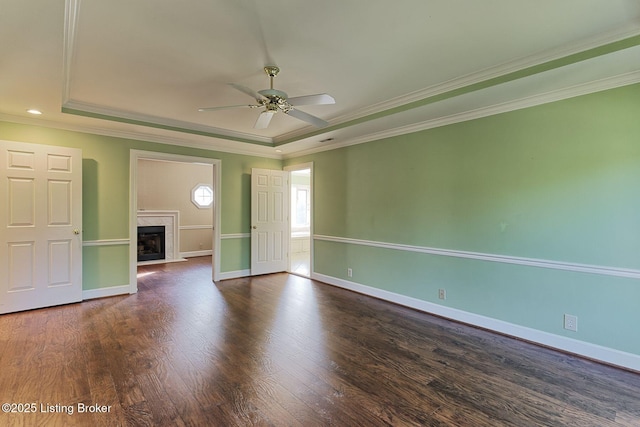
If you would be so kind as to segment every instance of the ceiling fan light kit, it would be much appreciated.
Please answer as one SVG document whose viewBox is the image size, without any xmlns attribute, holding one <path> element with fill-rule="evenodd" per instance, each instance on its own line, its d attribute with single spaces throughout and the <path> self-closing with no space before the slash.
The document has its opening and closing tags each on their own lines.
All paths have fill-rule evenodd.
<svg viewBox="0 0 640 427">
<path fill-rule="evenodd" d="M 199 108 L 198 111 L 202 112 L 244 107 L 254 108 L 265 107 L 265 110 L 261 112 L 254 126 L 255 129 L 263 129 L 267 128 L 273 116 L 279 111 L 320 128 L 328 126 L 329 123 L 322 119 L 294 108 L 294 106 L 305 105 L 326 105 L 335 103 L 335 99 L 326 93 L 289 98 L 285 92 L 273 88 L 273 79 L 279 74 L 280 68 L 274 65 L 269 65 L 264 67 L 264 71 L 270 77 L 270 88 L 258 91 L 257 92 L 251 89 L 241 85 L 233 83 L 229 85 L 255 99 L 257 104 Z"/>
</svg>

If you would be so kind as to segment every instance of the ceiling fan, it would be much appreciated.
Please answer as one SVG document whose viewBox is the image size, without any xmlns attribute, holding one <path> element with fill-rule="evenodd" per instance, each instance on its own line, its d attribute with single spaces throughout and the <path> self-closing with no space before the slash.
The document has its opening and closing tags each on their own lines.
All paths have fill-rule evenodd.
<svg viewBox="0 0 640 427">
<path fill-rule="evenodd" d="M 278 75 L 280 69 L 276 66 L 270 65 L 264 67 L 264 71 L 270 78 L 270 89 L 261 90 L 257 92 L 247 87 L 237 84 L 231 83 L 230 86 L 252 97 L 256 100 L 256 104 L 199 108 L 198 111 L 203 112 L 234 108 L 247 107 L 252 108 L 265 107 L 265 110 L 261 112 L 254 126 L 255 129 L 263 129 L 267 128 L 274 114 L 280 111 L 291 116 L 309 123 L 317 127 L 326 127 L 329 123 L 324 120 L 295 108 L 293 108 L 302 105 L 318 105 L 335 104 L 334 98 L 327 94 L 318 94 L 295 97 L 291 98 L 284 92 L 273 88 L 273 78 Z"/>
</svg>

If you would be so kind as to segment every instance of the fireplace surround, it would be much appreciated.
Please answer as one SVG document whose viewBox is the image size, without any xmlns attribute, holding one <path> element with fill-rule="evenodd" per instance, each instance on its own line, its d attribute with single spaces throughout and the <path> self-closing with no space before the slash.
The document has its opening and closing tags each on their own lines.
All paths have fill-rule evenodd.
<svg viewBox="0 0 640 427">
<path fill-rule="evenodd" d="M 179 211 L 159 210 L 138 210 L 137 215 L 137 226 L 164 226 L 165 230 L 165 260 L 139 261 L 137 263 L 152 263 L 167 262 L 184 261 L 179 252 L 179 224 L 180 218 Z"/>
</svg>

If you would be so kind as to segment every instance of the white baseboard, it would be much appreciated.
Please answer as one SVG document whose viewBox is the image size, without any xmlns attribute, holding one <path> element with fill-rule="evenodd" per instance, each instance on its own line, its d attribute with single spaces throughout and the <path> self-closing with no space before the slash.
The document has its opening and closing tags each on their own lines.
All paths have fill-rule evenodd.
<svg viewBox="0 0 640 427">
<path fill-rule="evenodd" d="M 173 259 L 164 259 L 145 261 L 141 261 L 137 263 L 137 266 L 156 265 L 161 264 L 165 264 L 179 262 L 184 262 L 188 260 L 184 258 L 175 258 Z"/>
<path fill-rule="evenodd" d="M 220 280 L 232 279 L 236 278 L 247 277 L 251 275 L 251 270 L 249 269 L 245 269 L 247 270 L 242 270 L 223 272 L 220 273 Z"/>
<path fill-rule="evenodd" d="M 180 252 L 180 257 L 185 258 L 194 257 L 207 256 L 211 256 L 213 252 L 212 250 L 202 250 L 200 251 L 199 251 Z"/>
<path fill-rule="evenodd" d="M 86 300 L 107 297 L 129 294 L 131 289 L 130 285 L 120 285 L 111 287 L 87 290 L 82 290 L 82 299 Z"/>
<path fill-rule="evenodd" d="M 448 307 L 384 290 L 318 273 L 312 273 L 312 279 L 370 296 L 456 321 L 494 331 L 499 333 L 518 338 L 545 346 L 609 364 L 640 372 L 640 355 L 638 355 L 545 332 L 480 315 Z"/>
</svg>

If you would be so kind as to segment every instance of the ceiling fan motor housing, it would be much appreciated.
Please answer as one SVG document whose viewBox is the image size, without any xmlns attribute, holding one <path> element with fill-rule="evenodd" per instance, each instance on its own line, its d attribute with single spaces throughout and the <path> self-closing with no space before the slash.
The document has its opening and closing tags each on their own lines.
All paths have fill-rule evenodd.
<svg viewBox="0 0 640 427">
<path fill-rule="evenodd" d="M 279 90 L 273 89 L 264 89 L 266 90 L 262 90 L 258 91 L 258 93 L 270 99 L 276 99 L 278 98 L 285 99 L 289 96 L 284 92 Z"/>
</svg>

